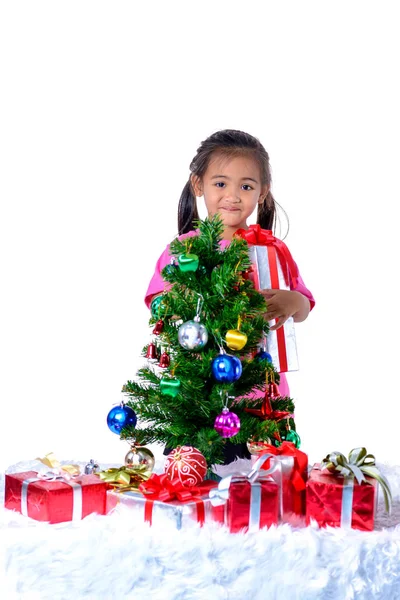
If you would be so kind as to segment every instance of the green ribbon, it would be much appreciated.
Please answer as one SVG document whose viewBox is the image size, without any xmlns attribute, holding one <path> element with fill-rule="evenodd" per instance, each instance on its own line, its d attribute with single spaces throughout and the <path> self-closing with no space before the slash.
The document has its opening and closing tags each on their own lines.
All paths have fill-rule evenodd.
<svg viewBox="0 0 400 600">
<path fill-rule="evenodd" d="M 340 474 L 346 477 L 352 477 L 356 479 L 359 484 L 366 481 L 365 475 L 370 477 L 376 479 L 381 486 L 383 492 L 386 512 L 390 514 L 392 500 L 392 496 L 389 483 L 376 466 L 374 455 L 368 453 L 364 447 L 359 447 L 350 451 L 348 459 L 341 453 L 336 451 L 329 454 L 322 461 L 323 468 L 334 474 Z"/>
<path fill-rule="evenodd" d="M 112 468 L 96 473 L 100 478 L 101 480 L 114 486 L 118 492 L 123 492 L 127 491 L 138 490 L 140 484 L 149 479 L 152 473 L 144 464 L 139 466 L 123 466 L 119 468 Z"/>
</svg>

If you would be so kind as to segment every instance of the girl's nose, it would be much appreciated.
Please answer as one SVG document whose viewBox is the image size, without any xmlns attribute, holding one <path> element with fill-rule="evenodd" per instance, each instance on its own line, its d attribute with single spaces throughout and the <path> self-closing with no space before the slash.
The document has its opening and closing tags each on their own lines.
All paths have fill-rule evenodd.
<svg viewBox="0 0 400 600">
<path fill-rule="evenodd" d="M 239 202 L 240 200 L 239 190 L 227 189 L 225 190 L 225 196 L 224 194 L 225 200 L 226 200 L 230 202 Z"/>
</svg>

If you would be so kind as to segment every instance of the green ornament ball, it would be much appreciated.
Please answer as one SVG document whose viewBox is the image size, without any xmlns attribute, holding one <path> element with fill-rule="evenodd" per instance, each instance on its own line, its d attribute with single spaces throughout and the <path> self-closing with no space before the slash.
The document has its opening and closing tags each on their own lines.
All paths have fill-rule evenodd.
<svg viewBox="0 0 400 600">
<path fill-rule="evenodd" d="M 170 396 L 175 397 L 179 394 L 180 390 L 181 384 L 180 380 L 174 377 L 170 378 L 171 377 L 162 377 L 160 383 L 160 390 L 162 394 Z"/>
<path fill-rule="evenodd" d="M 290 442 L 291 442 L 297 447 L 295 448 L 300 448 L 301 443 L 301 439 L 299 435 L 296 431 L 292 430 L 289 430 L 285 435 L 285 441 Z"/>
<path fill-rule="evenodd" d="M 151 312 L 153 317 L 156 318 L 164 316 L 167 316 L 168 312 L 167 311 L 167 306 L 164 298 L 162 295 L 158 295 L 151 303 Z"/>
<path fill-rule="evenodd" d="M 178 261 L 179 267 L 182 272 L 194 272 L 198 269 L 199 265 L 199 259 L 197 255 L 184 253 L 178 257 Z"/>
</svg>

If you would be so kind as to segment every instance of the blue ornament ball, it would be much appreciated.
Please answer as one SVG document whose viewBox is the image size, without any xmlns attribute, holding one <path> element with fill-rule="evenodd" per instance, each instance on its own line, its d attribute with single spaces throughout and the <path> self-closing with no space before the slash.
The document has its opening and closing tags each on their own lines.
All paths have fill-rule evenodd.
<svg viewBox="0 0 400 600">
<path fill-rule="evenodd" d="M 120 435 L 122 428 L 128 426 L 135 427 L 137 422 L 136 414 L 133 409 L 128 406 L 124 405 L 125 406 L 116 406 L 111 409 L 107 416 L 107 424 L 110 430 L 114 433 Z"/>
<path fill-rule="evenodd" d="M 272 357 L 268 352 L 264 351 L 260 351 L 255 355 L 254 359 L 258 361 L 263 360 L 267 360 L 272 363 Z"/>
<path fill-rule="evenodd" d="M 213 359 L 211 364 L 213 376 L 217 381 L 225 383 L 231 383 L 238 380 L 242 373 L 242 365 L 240 360 L 236 356 L 225 354 L 220 354 Z"/>
</svg>

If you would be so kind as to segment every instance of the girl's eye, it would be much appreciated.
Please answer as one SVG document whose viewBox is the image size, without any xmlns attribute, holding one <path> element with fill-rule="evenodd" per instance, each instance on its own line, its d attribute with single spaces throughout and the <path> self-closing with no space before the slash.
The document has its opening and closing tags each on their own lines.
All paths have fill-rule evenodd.
<svg viewBox="0 0 400 600">
<path fill-rule="evenodd" d="M 253 189 L 249 184 L 243 184 L 243 186 L 242 187 L 246 190 L 244 191 L 249 191 Z M 221 188 L 226 185 L 225 184 L 224 182 L 217 182 L 215 185 L 220 188 Z"/>
</svg>

